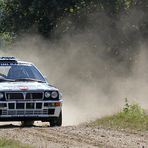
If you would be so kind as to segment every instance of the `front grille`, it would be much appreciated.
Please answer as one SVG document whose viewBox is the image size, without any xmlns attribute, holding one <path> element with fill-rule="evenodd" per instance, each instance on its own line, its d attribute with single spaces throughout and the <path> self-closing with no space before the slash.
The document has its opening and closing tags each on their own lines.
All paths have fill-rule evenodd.
<svg viewBox="0 0 148 148">
<path fill-rule="evenodd" d="M 0 108 L 4 108 L 8 106 L 7 105 L 6 103 L 0 103 Z"/>
<path fill-rule="evenodd" d="M 27 93 L 26 96 L 27 101 L 29 99 L 42 99 L 43 97 L 43 93 Z"/>
<path fill-rule="evenodd" d="M 16 109 L 24 109 L 25 108 L 25 104 L 23 103 L 16 103 Z"/>
<path fill-rule="evenodd" d="M 42 92 L 7 92 L 6 95 L 6 99 L 9 100 L 42 100 L 43 98 L 44 93 Z"/>
<path fill-rule="evenodd" d="M 43 102 L 45 103 L 39 102 L 17 102 L 15 103 L 8 103 L 8 109 L 38 109 L 47 108 L 48 107 L 50 103 L 47 103 Z M 7 107 L 7 106 L 6 102 L 3 106 L 3 107 Z"/>
<path fill-rule="evenodd" d="M 23 93 L 7 93 L 6 96 L 7 99 L 10 100 L 24 100 L 24 98 Z"/>
<path fill-rule="evenodd" d="M 41 109 L 42 107 L 42 103 L 36 103 L 36 107 L 37 109 Z"/>
<path fill-rule="evenodd" d="M 35 105 L 34 107 L 34 103 L 26 103 L 26 109 L 34 109 Z"/>
<path fill-rule="evenodd" d="M 2 110 L 2 113 L 0 114 L 5 115 L 48 115 L 48 109 L 42 109 L 44 110 L 39 109 L 41 110 Z"/>
<path fill-rule="evenodd" d="M 49 103 L 39 101 L 41 102 L 24 102 L 20 101 L 22 102 L 18 102 L 12 103 L 14 102 L 6 102 L 8 103 L 4 104 L 4 108 L 0 109 L 0 115 L 53 115 L 55 113 L 55 109 L 53 108 L 48 108 L 47 104 L 51 104 Z"/>
<path fill-rule="evenodd" d="M 9 109 L 15 109 L 15 104 L 13 103 L 9 103 L 8 106 Z"/>
</svg>

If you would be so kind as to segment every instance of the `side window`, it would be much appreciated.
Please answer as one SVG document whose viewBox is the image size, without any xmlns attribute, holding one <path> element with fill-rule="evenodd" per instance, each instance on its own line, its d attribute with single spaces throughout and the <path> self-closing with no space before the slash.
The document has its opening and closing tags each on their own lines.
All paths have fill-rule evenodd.
<svg viewBox="0 0 148 148">
<path fill-rule="evenodd" d="M 0 74 L 2 74 L 6 76 L 8 75 L 9 69 L 12 67 L 10 66 L 0 66 Z"/>
</svg>

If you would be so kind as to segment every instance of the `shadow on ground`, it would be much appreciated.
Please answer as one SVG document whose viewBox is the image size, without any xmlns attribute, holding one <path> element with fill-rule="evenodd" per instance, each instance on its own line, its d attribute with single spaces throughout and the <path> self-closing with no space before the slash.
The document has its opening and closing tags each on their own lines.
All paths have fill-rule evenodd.
<svg viewBox="0 0 148 148">
<path fill-rule="evenodd" d="M 48 128 L 50 127 L 46 125 L 40 126 L 42 125 L 37 125 L 27 126 L 23 126 L 20 124 L 21 125 L 9 124 L 4 124 L 2 125 L 1 123 L 0 128 L 0 129 L 4 129 L 15 128 L 39 128 L 37 127 L 42 128 L 42 127 L 45 128 L 47 127 Z"/>
</svg>

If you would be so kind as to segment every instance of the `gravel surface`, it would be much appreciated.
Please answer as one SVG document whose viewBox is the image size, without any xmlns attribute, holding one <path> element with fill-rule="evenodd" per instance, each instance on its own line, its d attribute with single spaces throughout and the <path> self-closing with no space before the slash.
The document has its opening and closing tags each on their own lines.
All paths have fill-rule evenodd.
<svg viewBox="0 0 148 148">
<path fill-rule="evenodd" d="M 148 132 L 143 133 L 141 132 L 130 132 L 132 131 L 126 132 L 121 130 L 119 131 L 109 129 L 105 129 L 97 127 L 91 127 L 84 125 L 77 126 L 73 126 L 53 127 L 53 128 L 45 126 L 36 126 L 28 128 L 27 127 L 23 128 L 18 125 L 13 125 L 9 124 L 11 125 L 1 125 L 0 128 L 0 137 L 4 137 L 21 141 L 23 143 L 31 144 L 33 146 L 37 148 L 90 148 L 97 147 L 114 148 L 122 148 L 148 148 Z"/>
</svg>

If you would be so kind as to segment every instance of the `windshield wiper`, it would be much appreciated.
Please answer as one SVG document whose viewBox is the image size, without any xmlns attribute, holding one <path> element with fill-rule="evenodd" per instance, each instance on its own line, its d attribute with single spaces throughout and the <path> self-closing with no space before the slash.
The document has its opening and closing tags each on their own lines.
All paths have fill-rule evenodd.
<svg viewBox="0 0 148 148">
<path fill-rule="evenodd" d="M 15 79 L 15 82 L 20 81 L 30 81 L 34 82 L 45 83 L 45 82 L 37 79 L 27 78 L 18 78 L 20 79 Z"/>
<path fill-rule="evenodd" d="M 0 78 L 0 82 L 14 82 L 14 80 L 12 79 Z"/>
</svg>

